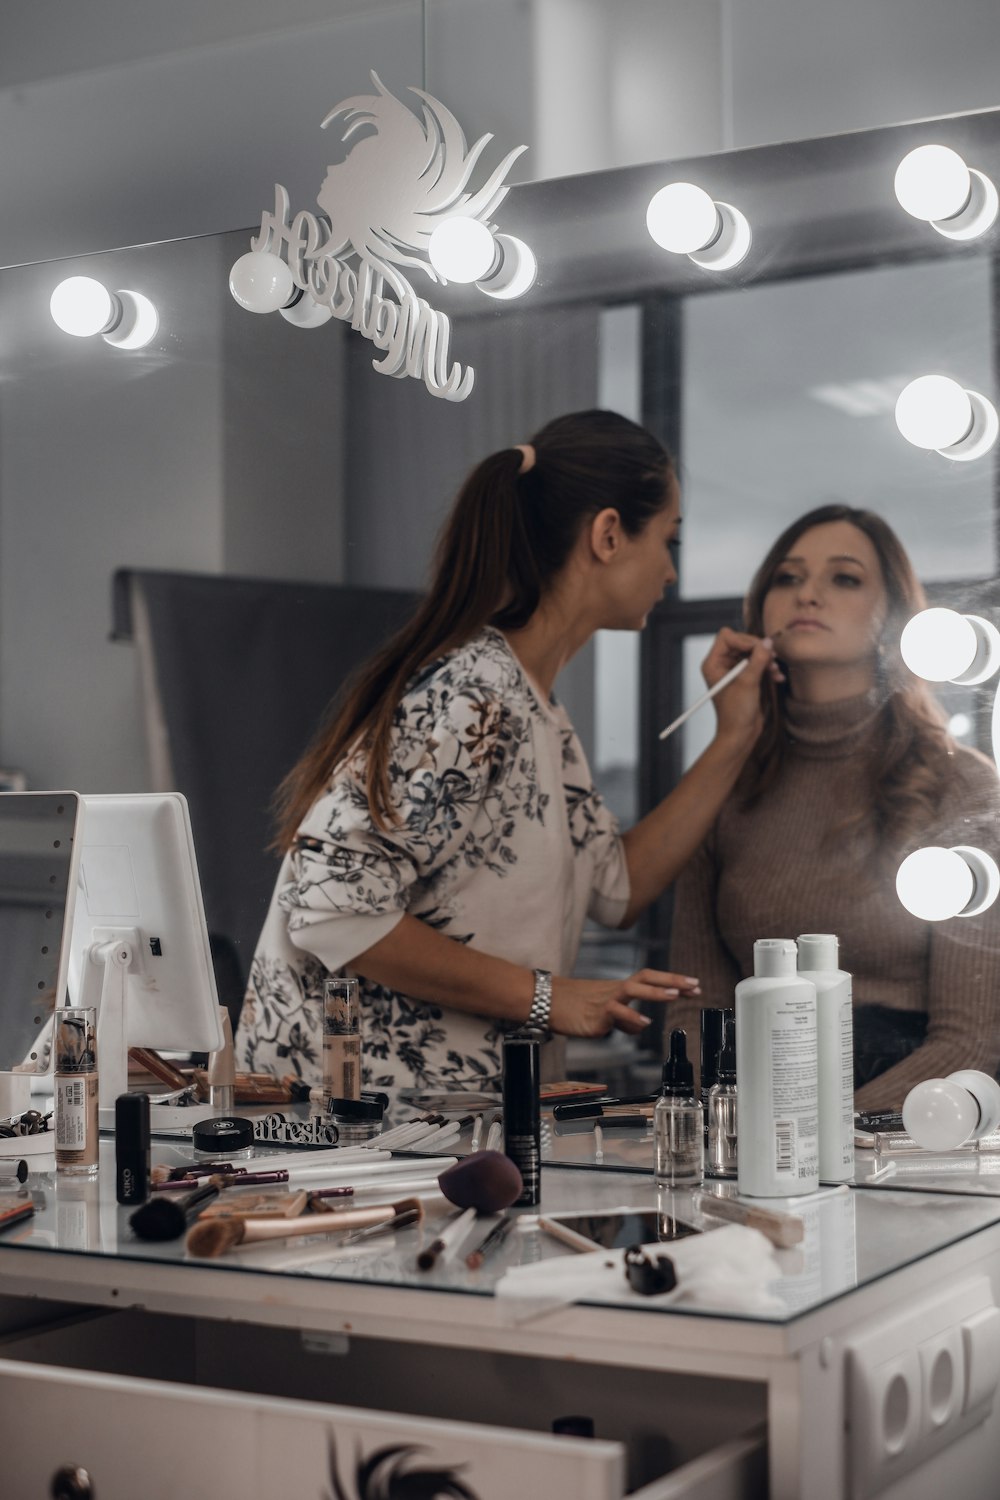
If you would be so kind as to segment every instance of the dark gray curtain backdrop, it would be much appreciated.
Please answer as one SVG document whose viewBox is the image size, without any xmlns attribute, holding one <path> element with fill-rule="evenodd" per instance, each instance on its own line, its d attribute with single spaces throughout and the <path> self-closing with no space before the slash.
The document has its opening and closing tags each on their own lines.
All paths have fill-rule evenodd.
<svg viewBox="0 0 1000 1500">
<path fill-rule="evenodd" d="M 271 837 L 269 808 L 275 788 L 311 740 L 330 701 L 347 675 L 411 613 L 418 596 L 396 590 L 301 584 L 218 575 L 121 570 L 114 577 L 114 636 L 134 641 L 139 652 L 150 754 L 152 790 L 180 790 L 189 800 L 197 856 L 222 1001 L 237 1005 L 272 890 L 279 860 L 266 849 Z"/>
</svg>

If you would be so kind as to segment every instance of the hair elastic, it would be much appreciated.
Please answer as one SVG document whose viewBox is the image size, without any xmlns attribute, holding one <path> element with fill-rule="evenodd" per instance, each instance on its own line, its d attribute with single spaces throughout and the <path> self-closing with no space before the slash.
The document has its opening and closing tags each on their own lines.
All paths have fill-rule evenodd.
<svg viewBox="0 0 1000 1500">
<path fill-rule="evenodd" d="M 523 444 L 515 445 L 516 450 L 521 453 L 522 459 L 518 474 L 523 475 L 530 471 L 535 465 L 536 461 L 536 454 L 534 446 L 530 444 Z"/>
</svg>

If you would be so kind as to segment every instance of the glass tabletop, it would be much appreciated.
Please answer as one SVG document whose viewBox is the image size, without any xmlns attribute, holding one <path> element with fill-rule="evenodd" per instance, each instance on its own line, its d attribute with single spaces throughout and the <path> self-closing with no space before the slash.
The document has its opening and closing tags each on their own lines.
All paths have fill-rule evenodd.
<svg viewBox="0 0 1000 1500">
<path fill-rule="evenodd" d="M 458 1256 L 425 1272 L 417 1268 L 417 1255 L 437 1234 L 451 1209 L 438 1195 L 422 1193 L 426 1213 L 421 1224 L 347 1244 L 343 1231 L 234 1248 L 216 1259 L 195 1259 L 186 1251 L 184 1238 L 156 1244 L 137 1239 L 128 1223 L 133 1210 L 117 1205 L 114 1194 L 114 1143 L 102 1140 L 100 1175 L 90 1180 L 56 1175 L 51 1159 L 37 1158 L 24 1188 L 5 1186 L 0 1194 L 3 1205 L 32 1198 L 35 1214 L 0 1233 L 0 1272 L 5 1251 L 54 1252 L 149 1264 L 152 1279 L 157 1266 L 195 1265 L 233 1276 L 248 1272 L 489 1297 L 510 1271 L 559 1259 L 575 1275 L 582 1259 L 539 1226 L 537 1210 L 513 1210 L 516 1222 L 500 1250 L 475 1271 L 466 1265 L 463 1254 L 481 1238 L 494 1220 L 478 1223 Z M 702 1297 L 695 1303 L 629 1294 L 623 1280 L 610 1299 L 584 1288 L 561 1299 L 630 1306 L 671 1315 L 726 1316 L 782 1323 L 1000 1222 L 1000 1200 L 915 1191 L 864 1192 L 846 1186 L 774 1205 L 801 1216 L 805 1238 L 795 1249 L 775 1251 L 775 1273 L 764 1300 Z M 643 1140 L 630 1139 L 623 1150 L 631 1159 L 625 1169 L 593 1170 L 592 1160 L 544 1167 L 541 1212 L 548 1215 L 597 1212 L 625 1207 L 653 1209 L 672 1225 L 687 1223 L 706 1232 L 661 1247 L 666 1254 L 705 1257 L 719 1221 L 699 1214 L 690 1191 L 657 1189 Z M 155 1144 L 153 1161 L 175 1166 L 190 1162 L 190 1150 L 178 1143 Z M 253 1164 L 254 1170 L 288 1161 L 290 1152 L 261 1147 Z M 402 1180 L 373 1201 L 389 1202 L 407 1195 Z M 736 1196 L 733 1182 L 705 1185 L 720 1196 Z M 415 1174 L 427 1175 L 419 1155 L 406 1157 Z M 582 1140 L 582 1136 L 554 1137 L 556 1143 Z"/>
</svg>

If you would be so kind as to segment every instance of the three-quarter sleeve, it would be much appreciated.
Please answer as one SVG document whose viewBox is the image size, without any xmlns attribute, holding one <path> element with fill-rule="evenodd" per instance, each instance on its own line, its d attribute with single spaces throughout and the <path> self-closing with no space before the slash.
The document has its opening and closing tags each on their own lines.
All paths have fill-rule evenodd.
<svg viewBox="0 0 1000 1500">
<path fill-rule="evenodd" d="M 665 1035 L 677 1027 L 688 1033 L 688 1055 L 693 1064 L 698 1085 L 700 1069 L 699 1042 L 701 1009 L 706 1008 L 733 1008 L 735 987 L 742 976 L 735 960 L 719 933 L 716 917 L 716 907 L 719 872 L 710 835 L 688 862 L 675 884 L 669 966 L 674 973 L 698 978 L 702 996 L 696 1001 L 682 1000 L 666 1008 L 664 1020 Z"/>
<path fill-rule="evenodd" d="M 318 957 L 329 971 L 340 970 L 390 932 L 406 912 L 412 886 L 457 865 L 474 868 L 489 856 L 488 843 L 473 834 L 473 826 L 498 775 L 504 742 L 502 707 L 496 698 L 477 686 L 461 691 L 448 688 L 407 696 L 397 713 L 389 766 L 391 809 L 395 815 L 383 830 L 373 821 L 365 789 L 363 757 L 359 754 L 338 770 L 327 793 L 316 802 L 298 832 L 290 860 L 291 879 L 278 894 L 278 904 L 287 917 L 288 936 L 295 946 Z"/>
<path fill-rule="evenodd" d="M 588 853 L 592 862 L 592 883 L 587 912 L 588 917 L 607 928 L 618 928 L 627 911 L 631 888 L 625 853 L 618 822 L 597 791 L 591 786 L 580 811 L 588 829 Z"/>
<path fill-rule="evenodd" d="M 979 1069 L 995 1077 L 1000 1066 L 1000 901 L 996 901 L 978 916 L 953 918 L 928 924 L 927 1029 L 925 1041 L 908 1056 L 857 1091 L 855 1104 L 862 1109 L 899 1108 L 908 1092 L 916 1083 L 960 1069 Z M 1000 783 L 994 770 L 985 760 L 966 754 L 935 833 L 925 841 L 950 846 L 967 844 L 991 854 L 996 859 L 1000 853 Z"/>
</svg>

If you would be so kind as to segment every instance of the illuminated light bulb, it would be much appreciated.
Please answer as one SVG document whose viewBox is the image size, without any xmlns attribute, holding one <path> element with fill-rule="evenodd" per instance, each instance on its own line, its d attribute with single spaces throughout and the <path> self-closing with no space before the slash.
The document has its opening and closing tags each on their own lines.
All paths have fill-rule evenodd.
<svg viewBox="0 0 1000 1500">
<path fill-rule="evenodd" d="M 912 914 L 925 921 L 940 921 L 955 917 L 972 917 L 978 915 L 994 903 L 1000 891 L 1000 870 L 991 855 L 971 846 L 955 846 L 949 849 L 932 846 L 911 853 L 900 865 L 896 879 L 896 890 L 902 905 Z"/>
<path fill-rule="evenodd" d="M 647 229 L 654 241 L 663 248 L 673 253 L 686 254 L 704 249 L 718 236 L 721 226 L 716 204 L 706 191 L 692 183 L 676 182 L 663 187 L 651 199 L 646 212 Z"/>
<path fill-rule="evenodd" d="M 990 1074 L 974 1069 L 962 1069 L 945 1077 L 924 1080 L 908 1092 L 902 1107 L 904 1128 L 916 1143 L 925 1149 L 939 1151 L 954 1150 L 972 1139 L 980 1140 L 996 1131 L 1000 1124 L 1000 1084 Z"/>
<path fill-rule="evenodd" d="M 121 320 L 113 330 L 103 335 L 105 342 L 119 349 L 134 350 L 146 347 L 156 335 L 159 325 L 158 313 L 153 303 L 145 295 L 127 290 L 119 290 L 117 295 L 122 307 Z"/>
<path fill-rule="evenodd" d="M 926 375 L 911 381 L 899 395 L 895 408 L 895 420 L 901 435 L 914 446 L 937 450 L 953 445 L 967 435 L 972 425 L 972 409 L 967 393 L 956 381 L 942 375 Z"/>
<path fill-rule="evenodd" d="M 975 629 L 964 615 L 944 607 L 934 607 L 922 611 L 910 619 L 900 635 L 900 650 L 904 663 L 916 675 L 930 682 L 945 682 L 970 668 L 976 656 L 977 642 Z"/>
<path fill-rule="evenodd" d="M 333 316 L 332 308 L 328 305 L 319 303 L 306 292 L 299 297 L 279 310 L 281 316 L 292 325 L 306 329 L 324 326 Z"/>
<path fill-rule="evenodd" d="M 73 276 L 59 283 L 50 297 L 50 313 L 57 326 L 66 333 L 78 337 L 89 337 L 102 332 L 115 324 L 120 310 L 115 298 L 98 280 L 83 276 Z"/>
<path fill-rule="evenodd" d="M 288 304 L 295 290 L 291 270 L 281 257 L 268 251 L 251 251 L 240 257 L 234 264 L 230 272 L 229 283 L 231 293 L 236 301 L 248 311 L 262 314 L 276 311 Z"/>
<path fill-rule="evenodd" d="M 916 851 L 903 860 L 897 873 L 896 890 L 901 903 L 911 914 L 925 921 L 942 921 L 960 914 L 975 895 L 975 879 L 969 865 L 959 852 L 937 846 L 932 846 Z"/>
<path fill-rule="evenodd" d="M 952 217 L 964 210 L 969 200 L 971 182 L 969 170 L 961 156 L 951 148 L 937 144 L 928 144 L 910 151 L 900 162 L 895 174 L 894 188 L 897 199 L 906 212 L 918 219 L 931 222 Z"/>
<path fill-rule="evenodd" d="M 732 205 L 712 199 L 709 194 L 695 184 L 681 182 L 670 184 L 659 190 L 650 201 L 646 214 L 647 229 L 656 243 L 673 253 L 685 254 L 701 268 L 717 271 L 726 270 L 740 263 L 748 253 L 752 242 L 750 226 L 744 215 Z"/>
<path fill-rule="evenodd" d="M 537 276 L 537 261 L 531 249 L 521 240 L 513 236 L 497 234 L 496 243 L 500 253 L 500 264 L 487 278 L 477 281 L 476 286 L 487 295 L 499 300 L 508 300 L 521 296 L 533 286 Z"/>
<path fill-rule="evenodd" d="M 954 461 L 968 461 L 980 457 L 992 448 L 1000 434 L 1000 420 L 992 403 L 978 392 L 964 388 L 947 376 L 929 375 L 912 380 L 903 390 L 896 401 L 895 420 L 901 435 L 915 446 L 936 451 L 942 456 Z"/>
<path fill-rule="evenodd" d="M 947 727 L 949 735 L 956 739 L 964 739 L 972 732 L 973 722 L 969 715 L 962 712 L 954 713 L 949 719 Z"/>
<path fill-rule="evenodd" d="M 990 621 L 975 615 L 961 614 L 945 608 L 935 607 L 920 612 L 907 622 L 900 639 L 900 650 L 904 663 L 916 675 L 933 682 L 947 681 L 963 685 L 978 685 L 994 674 L 1000 664 L 1000 632 Z"/>
<path fill-rule="evenodd" d="M 445 220 L 435 228 L 430 237 L 428 252 L 432 266 L 444 280 L 460 283 L 477 282 L 488 275 L 497 260 L 497 247 L 493 236 L 488 228 L 477 220 L 462 216 L 455 216 Z"/>
<path fill-rule="evenodd" d="M 924 1080 L 911 1089 L 903 1103 L 902 1112 L 904 1129 L 918 1145 L 927 1150 L 944 1151 L 956 1149 L 971 1138 L 980 1120 L 980 1109 L 976 1100 L 968 1090 L 950 1079 L 937 1078 Z"/>
<path fill-rule="evenodd" d="M 970 240 L 986 232 L 996 220 L 1000 204 L 996 188 L 991 179 L 975 169 L 969 168 L 958 153 L 943 145 L 929 144 L 912 150 L 903 158 L 896 171 L 894 185 L 897 198 L 903 208 L 914 217 L 928 222 L 940 235 L 957 240 Z"/>
</svg>

